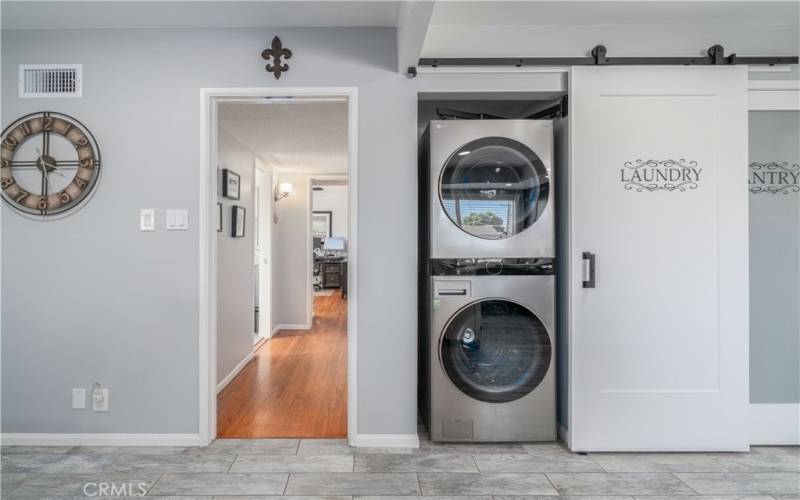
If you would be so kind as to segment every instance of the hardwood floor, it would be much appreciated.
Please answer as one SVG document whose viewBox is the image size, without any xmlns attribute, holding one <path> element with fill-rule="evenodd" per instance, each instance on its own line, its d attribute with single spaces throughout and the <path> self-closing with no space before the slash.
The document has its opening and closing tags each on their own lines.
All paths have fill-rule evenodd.
<svg viewBox="0 0 800 500">
<path fill-rule="evenodd" d="M 218 396 L 218 438 L 341 438 L 347 435 L 347 361 L 346 302 L 338 289 L 331 296 L 314 296 L 314 320 L 311 330 L 281 330 L 258 348 L 253 359 Z"/>
</svg>

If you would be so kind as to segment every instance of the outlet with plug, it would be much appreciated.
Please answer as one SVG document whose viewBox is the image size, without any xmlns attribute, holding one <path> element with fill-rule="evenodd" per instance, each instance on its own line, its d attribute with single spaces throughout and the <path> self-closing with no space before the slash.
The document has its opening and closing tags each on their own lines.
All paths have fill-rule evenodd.
<svg viewBox="0 0 800 500">
<path fill-rule="evenodd" d="M 95 383 L 92 392 L 93 412 L 109 412 L 109 390 L 101 387 L 99 383 Z"/>
</svg>

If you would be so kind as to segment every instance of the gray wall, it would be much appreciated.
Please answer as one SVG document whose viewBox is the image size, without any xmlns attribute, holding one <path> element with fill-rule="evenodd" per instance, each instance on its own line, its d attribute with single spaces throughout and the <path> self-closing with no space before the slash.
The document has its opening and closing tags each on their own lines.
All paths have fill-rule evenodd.
<svg viewBox="0 0 800 500">
<path fill-rule="evenodd" d="M 273 325 L 287 325 L 297 327 L 307 326 L 308 296 L 309 279 L 308 275 L 311 257 L 310 250 L 310 220 L 309 203 L 310 189 L 308 176 L 302 174 L 277 172 L 275 176 L 277 182 L 292 182 L 294 193 L 275 204 L 280 213 L 279 223 L 273 225 L 273 238 L 276 244 L 276 250 L 273 255 L 274 273 L 272 281 Z"/>
<path fill-rule="evenodd" d="M 222 128 L 218 128 L 218 164 L 220 178 L 218 200 L 223 206 L 223 231 L 217 233 L 218 302 L 217 307 L 217 383 L 221 381 L 252 351 L 254 343 L 254 269 L 254 172 L 255 156 L 250 150 Z M 225 167 L 240 175 L 240 197 L 239 201 L 221 197 L 221 171 Z M 246 208 L 244 238 L 232 238 L 232 209 L 235 204 Z"/>
<path fill-rule="evenodd" d="M 81 212 L 61 221 L 42 223 L 22 218 L 2 207 L 2 383 L 2 432 L 89 432 L 194 433 L 198 428 L 198 232 L 196 227 L 200 172 L 200 87 L 357 86 L 359 90 L 359 307 L 358 433 L 408 434 L 416 432 L 416 283 L 415 138 L 416 94 L 408 78 L 395 72 L 395 29 L 343 29 L 242 29 L 2 31 L 2 123 L 27 113 L 47 108 L 76 116 L 94 132 L 103 153 L 104 171 L 95 196 Z M 17 99 L 18 63 L 83 63 L 84 67 L 84 97 L 80 99 Z M 70 410 L 70 388 L 91 386 L 96 380 L 111 389 L 111 411 L 105 415 Z M 265 71 L 260 53 L 275 34 L 295 53 L 290 70 L 278 81 Z M 163 232 L 164 208 L 189 208 L 191 226 L 187 232 Z M 159 230 L 153 233 L 137 232 L 139 208 L 159 208 Z"/>
<path fill-rule="evenodd" d="M 791 192 L 787 194 L 750 193 L 750 220 L 750 398 L 752 403 L 800 403 L 800 192 Z M 751 162 L 787 162 L 791 165 L 800 164 L 800 112 L 793 111 L 750 112 L 750 129 L 749 152 Z"/>
</svg>

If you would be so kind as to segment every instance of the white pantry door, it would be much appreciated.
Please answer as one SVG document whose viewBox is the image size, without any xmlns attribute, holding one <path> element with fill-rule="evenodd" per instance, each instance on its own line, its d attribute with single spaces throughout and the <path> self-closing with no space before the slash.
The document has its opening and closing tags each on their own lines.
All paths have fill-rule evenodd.
<svg viewBox="0 0 800 500">
<path fill-rule="evenodd" d="M 747 67 L 741 66 L 719 67 L 573 67 L 570 82 L 570 267 L 570 414 L 569 435 L 573 451 L 627 450 L 656 451 L 748 449 L 748 296 Z M 582 280 L 590 278 L 585 251 L 594 255 L 595 288 L 585 288 Z"/>
</svg>

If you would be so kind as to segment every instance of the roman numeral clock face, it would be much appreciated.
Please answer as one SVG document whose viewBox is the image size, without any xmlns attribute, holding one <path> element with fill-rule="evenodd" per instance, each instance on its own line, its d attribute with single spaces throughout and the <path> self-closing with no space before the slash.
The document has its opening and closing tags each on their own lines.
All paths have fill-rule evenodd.
<svg viewBox="0 0 800 500">
<path fill-rule="evenodd" d="M 3 131 L 0 141 L 0 186 L 3 198 L 11 207 L 25 214 L 45 219 L 66 214 L 71 210 L 77 209 L 88 198 L 96 184 L 100 173 L 100 151 L 94 138 L 87 128 L 74 118 L 55 112 L 38 112 L 18 119 Z"/>
</svg>

